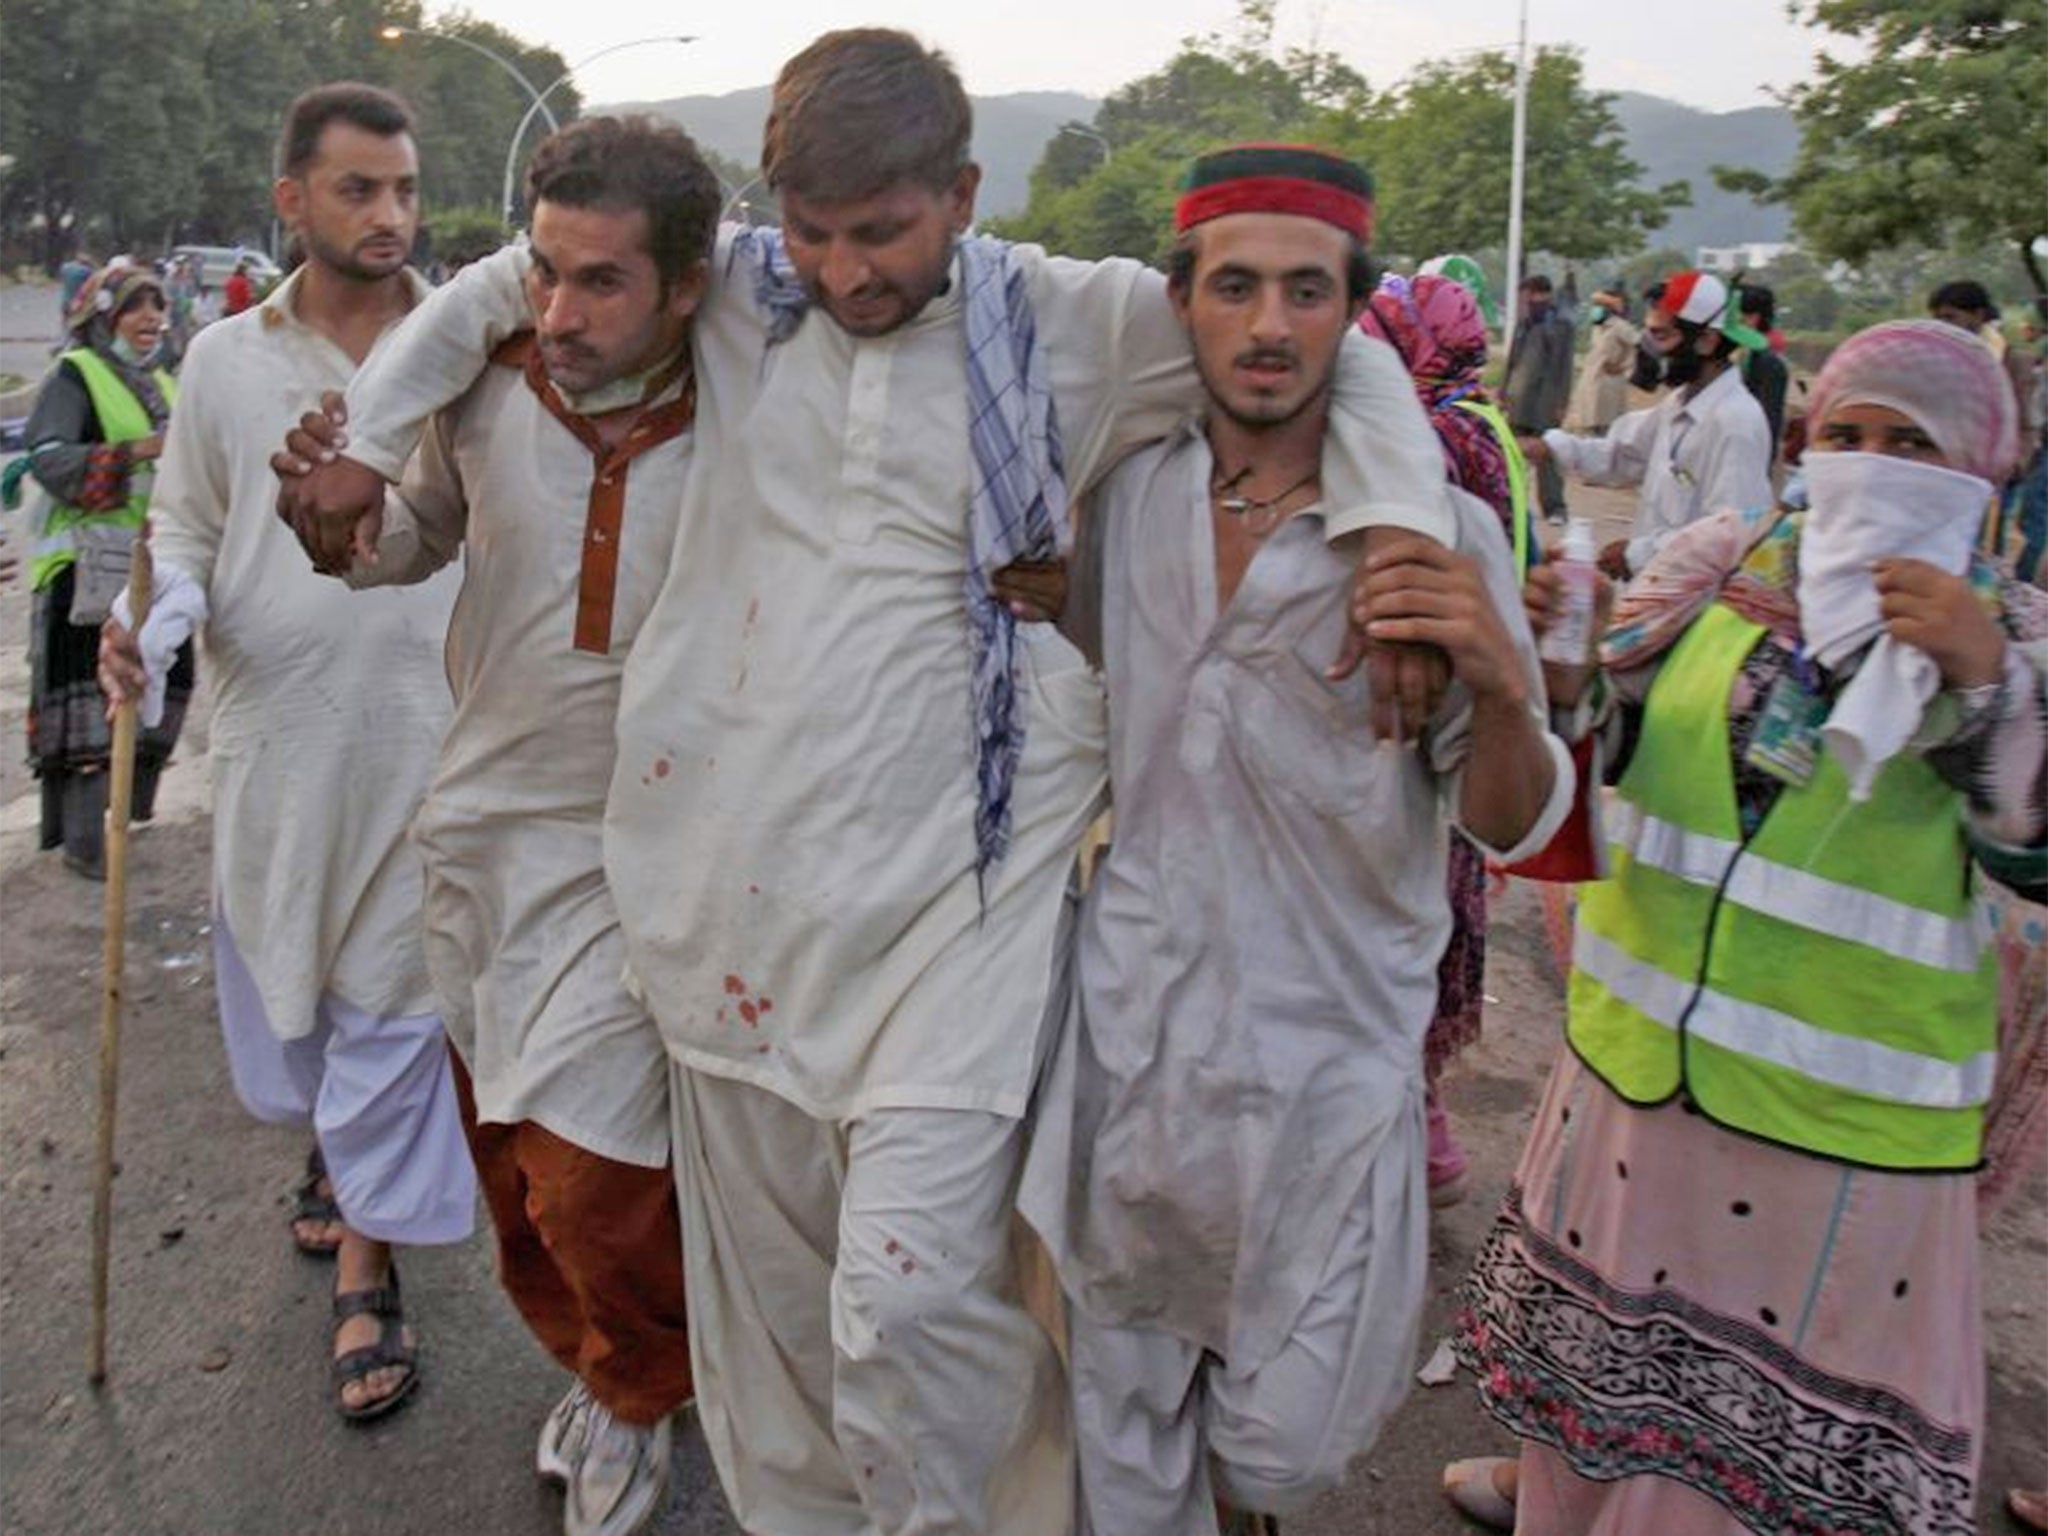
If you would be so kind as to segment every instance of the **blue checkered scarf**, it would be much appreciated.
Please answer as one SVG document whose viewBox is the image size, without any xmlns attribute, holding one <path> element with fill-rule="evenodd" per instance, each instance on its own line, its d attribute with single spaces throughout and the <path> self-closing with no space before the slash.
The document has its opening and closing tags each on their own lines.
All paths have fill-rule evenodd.
<svg viewBox="0 0 2048 1536">
<path fill-rule="evenodd" d="M 1026 731 L 1017 691 L 1018 640 L 1016 620 L 993 594 L 990 575 L 1018 559 L 1055 559 L 1068 543 L 1068 506 L 1059 436 L 1044 350 L 1039 344 L 1023 271 L 1003 241 L 975 236 L 960 241 L 971 444 L 975 476 L 968 528 L 970 553 L 965 579 L 965 604 L 972 640 L 972 702 L 977 750 L 976 869 L 985 903 L 990 877 L 1008 852 L 1012 821 L 1012 791 Z M 751 272 L 756 301 L 768 316 L 771 346 L 793 334 L 810 303 L 776 231 L 757 227 L 738 236 L 737 260 Z"/>
</svg>

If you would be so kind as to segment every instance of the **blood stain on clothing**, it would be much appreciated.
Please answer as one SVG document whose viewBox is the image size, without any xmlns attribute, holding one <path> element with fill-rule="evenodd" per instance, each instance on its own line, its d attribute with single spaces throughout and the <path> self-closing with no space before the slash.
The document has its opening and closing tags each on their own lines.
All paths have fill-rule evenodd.
<svg viewBox="0 0 2048 1536">
<path fill-rule="evenodd" d="M 892 1256 L 896 1254 L 900 1251 L 900 1244 L 897 1240 L 891 1239 L 885 1245 L 885 1253 Z"/>
<path fill-rule="evenodd" d="M 747 990 L 744 980 L 735 974 L 729 973 L 724 978 L 723 984 L 725 992 L 730 995 L 737 996 L 744 995 Z"/>
<path fill-rule="evenodd" d="M 754 1003 L 743 998 L 738 1005 L 738 1010 L 742 1019 L 750 1028 L 758 1024 L 758 1011 Z"/>
<path fill-rule="evenodd" d="M 668 758 L 664 757 L 658 759 L 654 762 L 652 771 L 655 778 L 665 778 L 669 776 L 672 770 L 672 764 Z"/>
</svg>

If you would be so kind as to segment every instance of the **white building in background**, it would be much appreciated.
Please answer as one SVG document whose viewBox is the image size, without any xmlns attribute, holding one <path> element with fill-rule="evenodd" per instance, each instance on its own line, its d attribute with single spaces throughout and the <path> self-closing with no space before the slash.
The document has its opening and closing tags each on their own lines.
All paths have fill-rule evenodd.
<svg viewBox="0 0 2048 1536">
<path fill-rule="evenodd" d="M 1722 274 L 1753 271 L 1769 266 L 1786 254 L 1798 249 L 1796 242 L 1753 241 L 1725 247 L 1698 247 L 1695 266 L 1701 271 Z"/>
</svg>

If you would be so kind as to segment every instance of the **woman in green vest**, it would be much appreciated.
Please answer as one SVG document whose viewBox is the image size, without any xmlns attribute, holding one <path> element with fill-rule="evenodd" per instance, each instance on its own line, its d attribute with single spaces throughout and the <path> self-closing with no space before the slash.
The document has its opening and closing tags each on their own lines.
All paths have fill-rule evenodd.
<svg viewBox="0 0 2048 1536">
<path fill-rule="evenodd" d="M 1458 1462 L 1445 1487 L 1460 1508 L 1533 1536 L 1726 1536 L 1730 1533 L 1971 1533 L 1986 1406 L 1977 1271 L 1978 1170 L 1998 1054 L 1998 971 L 1981 868 L 2042 878 L 2048 721 L 2040 672 L 2041 597 L 1977 561 L 1972 547 L 1987 500 L 2018 452 L 2010 390 L 1987 348 L 1963 331 L 1915 320 L 1872 327 L 1839 347 L 1812 389 L 1808 512 L 1728 511 L 1685 529 L 1623 595 L 1583 708 L 1609 749 L 1608 878 L 1582 886 L 1569 992 L 1567 1037 L 1502 1211 L 1466 1285 L 1457 1343 L 1490 1411 L 1523 1440 L 1519 1461 Z"/>
<path fill-rule="evenodd" d="M 1441 443 L 1449 481 L 1490 505 L 1499 517 L 1524 576 L 1541 551 L 1532 533 L 1528 471 L 1509 424 L 1481 381 L 1488 346 L 1481 294 L 1467 284 L 1484 280 L 1465 258 L 1448 258 L 1440 273 L 1426 272 L 1412 278 L 1390 275 L 1380 282 L 1360 320 L 1361 328 L 1392 346 L 1413 379 L 1418 396 Z M 1487 914 L 1485 861 L 1471 843 L 1455 832 L 1450 837 L 1447 889 L 1453 920 L 1451 936 L 1438 968 L 1438 1004 L 1423 1043 L 1428 1125 L 1428 1182 L 1431 1204 L 1442 1208 L 1463 1199 L 1467 1162 L 1436 1089 L 1442 1073 L 1481 1033 Z"/>
<path fill-rule="evenodd" d="M 111 736 L 96 678 L 98 632 L 113 596 L 125 582 L 127 550 L 144 521 L 150 483 L 175 393 L 175 383 L 157 364 L 167 312 L 161 282 L 146 266 L 110 264 L 82 287 L 67 318 L 72 342 L 45 380 L 26 428 L 27 470 L 45 494 L 28 558 L 32 588 L 31 695 L 27 724 L 31 760 L 42 785 L 41 847 L 63 847 L 67 866 L 91 878 L 103 876 L 103 833 Z M 133 814 L 146 820 L 152 812 L 160 770 L 172 752 L 195 676 L 189 642 L 171 671 L 162 723 L 139 735 Z"/>
</svg>

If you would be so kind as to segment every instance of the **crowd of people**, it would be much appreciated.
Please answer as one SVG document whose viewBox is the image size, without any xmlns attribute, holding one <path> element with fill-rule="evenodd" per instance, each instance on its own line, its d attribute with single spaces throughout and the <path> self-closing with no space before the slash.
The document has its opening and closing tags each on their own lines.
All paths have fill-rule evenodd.
<svg viewBox="0 0 2048 1536">
<path fill-rule="evenodd" d="M 570 1380 L 535 1449 L 571 1536 L 629 1536 L 658 1509 L 678 1422 L 694 1411 L 734 1518 L 749 1533 L 1270 1536 L 1369 1448 L 1413 1376 L 1434 1207 L 1468 1197 L 1469 1171 L 1438 1085 L 1480 1029 L 1490 868 L 1576 890 L 1566 1036 L 1496 1222 L 1462 1290 L 1455 1348 L 1521 1453 L 1446 1467 L 1445 1493 L 1477 1522 L 1540 1536 L 1972 1531 L 1986 1419 L 1975 1249 L 1980 1202 L 2039 1146 L 2043 1005 L 2012 974 L 2038 962 L 2048 854 L 2048 599 L 2038 590 L 2041 411 L 1975 284 L 1839 345 L 1811 385 L 1797 464 L 1779 453 L 1787 391 L 1769 291 L 1695 271 L 1593 293 L 1585 358 L 1548 278 L 1523 280 L 1500 395 L 1484 383 L 1492 294 L 1467 256 L 1381 272 L 1369 171 L 1314 146 L 1224 145 L 1190 167 L 1168 268 L 1067 260 L 976 234 L 968 100 L 948 61 L 900 31 L 828 32 L 777 77 L 762 151 L 781 229 L 718 226 L 719 182 L 679 128 L 599 116 L 553 134 L 528 169 L 528 236 L 432 290 L 410 270 L 421 176 L 407 106 L 381 89 L 340 82 L 299 97 L 280 134 L 276 205 L 304 260 L 272 293 L 192 338 L 175 380 L 158 366 L 174 280 L 122 263 L 82 279 L 21 465 L 40 491 L 30 731 L 50 845 L 84 875 L 102 869 L 109 707 L 136 707 L 145 728 L 133 815 L 146 817 L 201 656 L 212 692 L 214 965 L 229 1070 L 252 1114 L 312 1131 L 289 1237 L 334 1262 L 334 1407 L 364 1421 L 409 1402 L 421 1370 L 395 1250 L 467 1239 L 481 1191 L 509 1301 Z M 1555 535 L 1573 481 L 1635 490 L 1634 527 L 1582 562 Z M 156 579 L 146 612 L 128 606 L 125 555 L 146 517 Z M 1577 592 L 1595 605 L 1581 644 L 1554 644 Z"/>
</svg>

